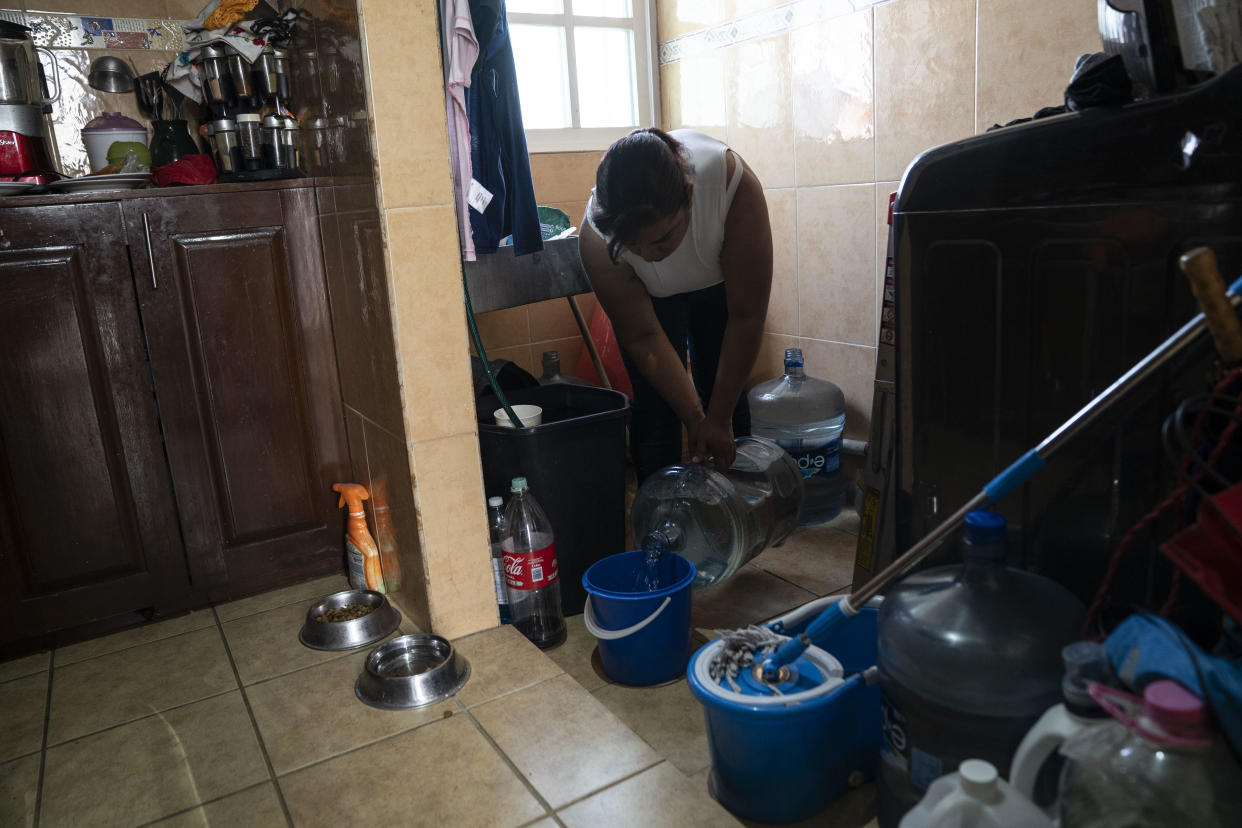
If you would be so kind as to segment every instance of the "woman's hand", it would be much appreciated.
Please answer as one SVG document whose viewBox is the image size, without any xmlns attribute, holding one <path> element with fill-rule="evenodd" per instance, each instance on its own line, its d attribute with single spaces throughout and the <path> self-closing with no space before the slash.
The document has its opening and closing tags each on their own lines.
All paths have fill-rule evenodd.
<svg viewBox="0 0 1242 828">
<path fill-rule="evenodd" d="M 731 421 L 727 418 L 722 422 L 710 416 L 703 416 L 688 427 L 689 448 L 692 461 L 698 462 L 713 458 L 717 470 L 723 473 L 732 465 L 736 451 Z"/>
</svg>

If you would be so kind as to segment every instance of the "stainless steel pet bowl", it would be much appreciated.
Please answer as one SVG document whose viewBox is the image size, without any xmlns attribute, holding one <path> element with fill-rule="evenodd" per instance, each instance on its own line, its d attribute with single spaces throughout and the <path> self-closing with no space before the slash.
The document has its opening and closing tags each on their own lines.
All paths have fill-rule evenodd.
<svg viewBox="0 0 1242 828">
<path fill-rule="evenodd" d="M 442 637 L 426 633 L 401 636 L 383 644 L 371 652 L 355 685 L 356 697 L 370 706 L 388 710 L 422 707 L 453 696 L 468 680 L 470 673 L 469 663 Z"/>
<path fill-rule="evenodd" d="M 299 633 L 299 641 L 305 646 L 320 650 L 345 650 L 354 649 L 376 642 L 396 630 L 401 620 L 400 614 L 381 593 L 367 590 L 345 590 L 325 596 L 308 609 L 305 622 Z M 362 604 L 373 608 L 370 613 L 359 618 L 345 621 L 318 621 L 319 617 L 332 610 L 356 604 Z"/>
</svg>

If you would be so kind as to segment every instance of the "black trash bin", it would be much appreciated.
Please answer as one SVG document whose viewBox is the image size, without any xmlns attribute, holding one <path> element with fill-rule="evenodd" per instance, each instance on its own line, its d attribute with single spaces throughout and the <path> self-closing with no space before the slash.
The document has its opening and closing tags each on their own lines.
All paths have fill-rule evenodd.
<svg viewBox="0 0 1242 828">
<path fill-rule="evenodd" d="M 545 511 L 551 523 L 555 539 L 563 611 L 567 616 L 582 613 L 586 599 L 581 578 L 591 564 L 609 555 L 624 552 L 626 428 L 630 400 L 622 393 L 602 388 L 555 384 L 506 392 L 511 404 L 532 404 L 542 407 L 542 425 L 520 430 L 496 425 L 493 414 L 501 406 L 494 394 L 483 394 L 476 403 L 480 448 L 486 495 L 504 497 L 507 504 L 512 477 L 525 476 L 532 494 Z"/>
</svg>

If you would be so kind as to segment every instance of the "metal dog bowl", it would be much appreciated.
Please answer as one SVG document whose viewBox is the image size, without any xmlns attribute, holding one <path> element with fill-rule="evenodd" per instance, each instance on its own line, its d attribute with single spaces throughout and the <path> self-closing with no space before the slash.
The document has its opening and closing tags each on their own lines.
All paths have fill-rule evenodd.
<svg viewBox="0 0 1242 828">
<path fill-rule="evenodd" d="M 356 697 L 370 706 L 388 710 L 422 707 L 451 697 L 465 684 L 470 674 L 469 664 L 444 637 L 427 634 L 402 635 L 371 651 L 355 686 Z"/>
<path fill-rule="evenodd" d="M 320 650 L 346 650 L 359 648 L 382 639 L 397 629 L 401 620 L 400 614 L 381 593 L 367 590 L 345 590 L 325 596 L 308 609 L 305 622 L 299 633 L 299 641 L 305 646 Z M 345 621 L 322 621 L 316 620 L 328 612 L 360 603 L 373 608 L 370 613 L 359 618 Z"/>
</svg>

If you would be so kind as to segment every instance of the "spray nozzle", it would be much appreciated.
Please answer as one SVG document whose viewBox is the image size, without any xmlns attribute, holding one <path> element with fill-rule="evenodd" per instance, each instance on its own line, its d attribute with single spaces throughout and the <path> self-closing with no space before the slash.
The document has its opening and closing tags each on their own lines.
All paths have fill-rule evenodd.
<svg viewBox="0 0 1242 828">
<path fill-rule="evenodd" d="M 337 483 L 332 485 L 332 490 L 340 493 L 338 508 L 348 505 L 351 512 L 362 512 L 362 502 L 370 498 L 370 494 L 364 485 L 353 483 Z"/>
</svg>

